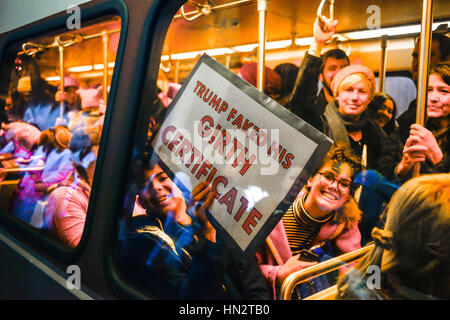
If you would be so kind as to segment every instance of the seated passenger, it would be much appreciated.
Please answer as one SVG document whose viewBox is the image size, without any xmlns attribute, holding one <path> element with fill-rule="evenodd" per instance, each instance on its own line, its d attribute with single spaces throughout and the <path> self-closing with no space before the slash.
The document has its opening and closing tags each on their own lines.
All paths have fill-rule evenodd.
<svg viewBox="0 0 450 320">
<path fill-rule="evenodd" d="M 344 147 L 333 145 L 321 164 L 317 172 L 309 178 L 305 187 L 299 194 L 297 198 L 268 237 L 268 242 L 274 245 L 265 245 L 258 251 L 257 256 L 261 269 L 272 290 L 273 297 L 278 299 L 280 287 L 287 276 L 296 271 L 312 265 L 311 262 L 302 261 L 304 250 L 308 250 L 315 245 L 331 240 L 338 254 L 353 251 L 360 248 L 361 237 L 358 226 L 361 214 L 352 196 L 352 180 L 361 169 L 360 160 Z"/>
<path fill-rule="evenodd" d="M 98 86 L 91 88 L 83 89 L 79 89 L 78 93 L 81 99 L 81 110 L 71 110 L 68 115 L 70 120 L 69 119 L 68 127 L 73 133 L 76 128 L 83 127 L 90 127 L 94 126 L 102 115 L 99 110 L 102 98 L 103 90 L 103 86 Z"/>
<path fill-rule="evenodd" d="M 385 93 L 375 93 L 374 97 L 368 107 L 372 114 L 375 121 L 379 126 L 382 132 L 387 136 L 391 134 L 397 126 L 395 118 L 396 112 L 396 105 L 394 99 Z"/>
<path fill-rule="evenodd" d="M 69 147 L 72 152 L 72 159 L 86 170 L 91 161 L 97 160 L 98 149 L 100 141 L 102 127 L 96 125 L 91 127 L 79 127 L 74 130 L 72 137 L 69 144 Z"/>
<path fill-rule="evenodd" d="M 48 230 L 59 239 L 62 243 L 68 247 L 73 248 L 79 244 L 84 228 L 91 190 L 91 186 L 95 168 L 96 161 L 94 160 L 89 163 L 86 169 L 77 164 L 66 179 L 58 184 L 48 191 L 46 199 L 47 203 L 44 214 L 42 228 Z"/>
<path fill-rule="evenodd" d="M 374 300 L 409 300 L 450 299 L 450 173 L 424 175 L 409 180 L 395 192 L 388 206 L 384 228 L 373 228 L 372 235 L 375 246 L 366 253 L 353 269 L 349 270 L 346 274 L 338 283 L 337 299 Z"/>
<path fill-rule="evenodd" d="M 14 215 L 28 223 L 30 222 L 38 200 L 42 200 L 47 189 L 56 184 L 66 179 L 73 168 L 71 157 L 71 153 L 68 147 L 70 139 L 72 135 L 66 127 L 59 126 L 47 130 L 41 133 L 38 145 L 39 146 L 34 155 L 42 158 L 45 164 L 42 171 L 37 170 L 25 174 L 19 182 L 16 198 L 13 204 L 12 210 Z"/>
<path fill-rule="evenodd" d="M 5 110 L 7 114 L 8 120 L 8 122 L 22 121 L 24 114 L 25 110 L 26 102 L 25 98 L 22 95 L 20 91 L 14 91 L 7 97 Z M 23 89 L 20 85 L 17 89 L 21 90 Z"/>
<path fill-rule="evenodd" d="M 5 132 L 4 134 L 6 145 L 0 150 L 0 154 L 7 153 L 13 154 L 13 158 L 22 158 L 27 159 L 30 157 L 37 147 L 41 133 L 38 128 L 32 125 L 26 123 L 20 122 L 13 122 L 3 125 Z"/>
<path fill-rule="evenodd" d="M 192 191 L 193 204 L 186 204 L 181 192 L 158 164 L 152 164 L 145 172 L 145 186 L 139 191 L 138 200 L 141 206 L 146 209 L 146 215 L 138 215 L 132 218 L 128 234 L 120 250 L 119 262 L 123 273 L 135 284 L 142 287 L 157 299 L 270 299 L 267 286 L 262 276 L 254 257 L 242 258 L 231 252 L 206 217 L 206 211 L 212 204 L 214 197 L 210 187 L 203 182 L 199 183 Z"/>
<path fill-rule="evenodd" d="M 450 171 L 450 62 L 444 62 L 436 65 L 430 70 L 426 111 L 427 119 L 424 126 L 411 122 L 408 124 L 400 125 L 390 137 L 386 143 L 379 161 L 379 166 L 381 173 L 385 175 L 388 180 L 396 180 L 402 182 L 406 181 L 412 176 L 413 168 L 416 163 L 420 163 L 420 173 L 441 173 Z"/>
</svg>

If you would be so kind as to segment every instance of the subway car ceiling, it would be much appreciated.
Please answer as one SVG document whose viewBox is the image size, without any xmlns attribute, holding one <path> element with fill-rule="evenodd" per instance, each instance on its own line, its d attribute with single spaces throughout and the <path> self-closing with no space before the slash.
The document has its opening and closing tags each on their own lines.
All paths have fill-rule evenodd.
<svg viewBox="0 0 450 320">
<path fill-rule="evenodd" d="M 405 1 L 365 1 L 340 0 L 335 2 L 334 16 L 339 22 L 337 29 L 337 45 L 349 53 L 351 61 L 360 61 L 375 71 L 379 71 L 381 46 L 381 35 L 386 34 L 390 37 L 387 46 L 387 71 L 409 71 L 411 64 L 411 52 L 414 46 L 414 38 L 420 31 L 422 4 L 421 0 Z M 162 60 L 167 67 L 169 60 L 184 59 L 178 69 L 181 74 L 187 73 L 194 64 L 195 60 L 184 58 L 192 56 L 197 52 L 214 49 L 211 54 L 217 54 L 216 58 L 225 64 L 227 60 L 226 56 L 231 54 L 231 66 L 242 57 L 254 54 L 258 41 L 258 20 L 257 1 L 214 1 L 216 9 L 207 15 L 197 13 L 200 9 L 188 3 L 184 7 L 185 19 L 179 11 L 165 39 Z M 312 27 L 320 1 L 298 1 L 280 0 L 278 1 L 269 1 L 266 21 L 267 27 L 266 66 L 273 67 L 282 62 L 290 62 L 299 65 L 304 54 L 308 47 L 312 33 Z M 450 6 L 443 0 L 433 2 L 433 10 L 435 26 L 440 22 L 447 22 L 450 17 Z M 324 16 L 329 16 L 327 3 L 323 11 Z M 179 39 L 191 39 L 195 32 L 195 41 L 179 41 Z M 217 34 L 220 30 L 220 46 L 217 40 Z M 400 26 L 409 28 L 398 29 L 394 28 Z M 371 31 L 361 33 L 358 31 Z"/>
<path fill-rule="evenodd" d="M 256 0 L 243 0 L 237 1 L 223 0 L 209 1 L 197 1 L 198 7 L 188 1 L 176 14 L 166 36 L 161 59 L 161 66 L 171 80 L 182 82 L 192 69 L 198 57 L 202 52 L 206 52 L 228 67 L 236 69 L 243 60 L 255 59 L 258 41 L 258 13 Z M 340 0 L 335 2 L 334 16 L 339 22 L 334 42 L 330 46 L 338 46 L 349 54 L 351 62 L 360 62 L 378 73 L 381 62 L 381 35 L 387 35 L 386 64 L 386 72 L 399 71 L 409 71 L 412 59 L 411 54 L 414 44 L 414 38 L 420 31 L 422 4 L 421 0 L 404 1 Z M 266 20 L 266 65 L 273 68 L 280 63 L 289 62 L 299 65 L 311 41 L 312 27 L 320 1 L 307 1 L 273 0 L 268 2 L 268 8 Z M 65 39 L 74 39 L 76 43 L 65 49 L 65 66 L 69 71 L 77 73 L 80 78 L 100 77 L 103 60 L 102 38 L 78 41 L 83 36 L 97 34 L 106 29 L 110 34 L 110 48 L 117 47 L 118 33 L 114 34 L 120 26 L 120 21 L 110 21 L 91 28 L 83 26 L 82 32 L 71 31 L 61 37 Z M 59 71 L 54 69 L 54 61 L 58 56 L 58 48 L 52 48 L 40 59 L 42 75 L 50 82 L 57 84 Z M 441 23 L 450 21 L 450 8 L 445 0 L 433 1 L 434 29 Z M 44 45 L 54 42 L 54 37 L 39 38 L 39 43 Z M 108 50 L 109 61 L 114 61 L 115 51 Z M 323 11 L 324 16 L 330 16 L 327 3 Z M 114 65 L 110 65 L 109 77 Z"/>
</svg>

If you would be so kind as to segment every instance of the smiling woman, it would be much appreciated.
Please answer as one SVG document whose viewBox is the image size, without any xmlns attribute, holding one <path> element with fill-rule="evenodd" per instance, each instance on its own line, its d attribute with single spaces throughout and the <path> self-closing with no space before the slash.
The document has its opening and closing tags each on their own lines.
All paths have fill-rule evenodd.
<svg viewBox="0 0 450 320">
<path fill-rule="evenodd" d="M 419 124 L 407 123 L 400 125 L 394 134 L 390 136 L 388 143 L 385 148 L 379 162 L 381 172 L 387 177 L 391 179 L 397 179 L 403 182 L 411 178 L 413 168 L 416 163 L 421 163 L 420 168 L 421 173 L 438 173 L 449 172 L 450 168 L 450 162 L 449 158 L 450 150 L 450 132 L 449 128 L 450 120 L 450 62 L 436 64 L 430 71 L 427 101 L 427 115 L 428 119 L 423 127 Z"/>
<path fill-rule="evenodd" d="M 336 26 L 331 20 L 327 19 L 324 27 L 319 27 L 318 21 L 314 25 L 314 41 L 303 60 L 297 76 L 296 85 L 289 101 L 288 106 L 292 111 L 304 120 L 331 138 L 335 142 L 346 145 L 352 149 L 355 154 L 363 159 L 363 163 L 370 169 L 376 169 L 384 138 L 383 134 L 376 123 L 371 119 L 367 108 L 374 95 L 376 88 L 374 73 L 367 66 L 352 64 L 342 68 L 335 74 L 331 83 L 332 99 L 326 104 L 310 103 L 316 100 L 316 91 L 310 83 L 317 83 L 321 66 L 321 60 L 318 54 L 323 43 L 332 38 Z"/>
<path fill-rule="evenodd" d="M 345 146 L 334 145 L 322 161 L 317 172 L 308 179 L 307 184 L 269 236 L 270 242 L 274 244 L 265 246 L 258 251 L 257 256 L 261 269 L 273 291 L 274 298 L 278 297 L 280 287 L 286 277 L 296 271 L 312 265 L 311 256 L 315 257 L 317 262 L 319 258 L 315 253 L 310 252 L 310 248 L 316 245 L 321 245 L 329 240 L 336 254 L 349 252 L 360 248 L 361 235 L 357 225 L 361 214 L 352 195 L 352 180 L 361 169 L 360 160 Z M 280 260 L 273 258 L 278 255 Z"/>
</svg>

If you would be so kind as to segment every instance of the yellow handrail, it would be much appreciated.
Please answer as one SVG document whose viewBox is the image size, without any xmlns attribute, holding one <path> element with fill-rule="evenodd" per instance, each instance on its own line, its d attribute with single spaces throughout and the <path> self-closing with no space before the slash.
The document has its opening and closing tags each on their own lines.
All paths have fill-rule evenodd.
<svg viewBox="0 0 450 320">
<path fill-rule="evenodd" d="M 327 273 L 337 269 L 348 263 L 352 263 L 359 259 L 375 245 L 371 243 L 360 249 L 339 256 L 322 262 L 318 264 L 312 266 L 298 271 L 291 274 L 285 279 L 281 287 L 281 298 L 284 300 L 290 300 L 293 290 L 297 284 L 304 282 L 311 279 Z"/>
</svg>

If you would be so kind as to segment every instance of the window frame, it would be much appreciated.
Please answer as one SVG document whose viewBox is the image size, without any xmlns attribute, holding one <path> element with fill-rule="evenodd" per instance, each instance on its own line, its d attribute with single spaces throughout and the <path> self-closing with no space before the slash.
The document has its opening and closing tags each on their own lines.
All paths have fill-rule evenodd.
<svg viewBox="0 0 450 320">
<path fill-rule="evenodd" d="M 135 121 L 135 130 L 132 143 L 132 153 L 129 158 L 129 163 L 125 170 L 125 174 L 130 172 L 137 160 L 142 159 L 144 154 L 148 128 L 150 121 L 151 112 L 150 108 L 152 95 L 142 93 L 154 89 L 156 84 L 163 48 L 167 33 L 174 16 L 187 0 L 175 0 L 171 1 L 161 0 L 155 0 L 147 13 L 142 30 L 142 36 L 138 50 L 139 55 L 135 65 L 143 67 L 136 71 L 132 96 L 136 99 L 130 103 L 136 105 L 138 109 Z M 117 250 L 119 242 L 120 223 L 126 214 L 128 219 L 132 213 L 134 202 L 124 204 L 126 194 L 133 182 L 127 175 L 126 184 L 122 189 L 121 204 L 111 217 L 113 227 L 107 229 L 106 246 L 108 250 L 105 254 L 105 271 L 114 292 L 121 297 L 136 299 L 154 299 L 150 294 L 132 284 L 121 272 L 118 263 Z"/>
<path fill-rule="evenodd" d="M 117 89 L 118 75 L 121 67 L 125 49 L 125 42 L 128 26 L 128 10 L 123 0 L 109 0 L 104 2 L 91 4 L 87 3 L 87 8 L 80 4 L 81 26 L 85 23 L 110 15 L 120 16 L 121 22 L 121 28 L 114 69 L 110 85 L 110 89 L 95 170 L 83 233 L 79 244 L 74 248 L 68 248 L 44 232 L 16 218 L 9 213 L 0 212 L 0 225 L 12 234 L 30 241 L 36 246 L 65 263 L 70 263 L 79 257 L 87 247 L 89 235 L 92 231 L 93 218 L 97 201 L 97 191 L 101 174 L 105 151 L 106 138 L 110 129 L 110 121 L 114 106 L 114 102 Z M 49 34 L 67 31 L 66 21 L 68 16 L 62 12 L 14 30 L 9 31 L 4 41 L 0 42 L 0 69 L 5 77 L 10 75 L 12 70 L 12 62 L 17 54 L 16 50 L 24 41 Z M 0 78 L 0 82 L 5 83 L 5 87 L 0 87 L 0 92 L 7 92 L 9 83 L 9 77 L 6 82 Z"/>
</svg>

